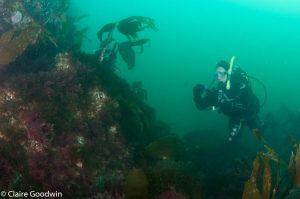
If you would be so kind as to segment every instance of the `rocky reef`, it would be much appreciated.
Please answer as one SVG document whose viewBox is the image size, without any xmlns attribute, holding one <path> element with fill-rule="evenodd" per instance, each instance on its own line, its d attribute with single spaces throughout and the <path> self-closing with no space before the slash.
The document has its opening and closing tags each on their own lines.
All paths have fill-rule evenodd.
<svg viewBox="0 0 300 199">
<path fill-rule="evenodd" d="M 140 157 L 139 151 L 155 138 L 151 131 L 156 130 L 156 135 L 163 130 L 162 123 L 156 120 L 155 113 L 135 91 L 136 89 L 115 74 L 112 66 L 106 63 L 99 63 L 97 56 L 82 53 L 79 48 L 86 29 L 76 30 L 76 22 L 80 19 L 67 16 L 68 0 L 57 0 L 51 1 L 41 0 L 11 1 L 0 1 L 1 18 L 0 61 L 1 66 L 0 77 L 0 146 L 0 170 L 2 174 L 0 178 L 0 184 L 1 190 L 42 191 L 48 190 L 61 192 L 64 197 L 74 198 L 111 197 L 121 198 L 123 194 L 124 180 L 132 168 L 138 164 Z"/>
</svg>

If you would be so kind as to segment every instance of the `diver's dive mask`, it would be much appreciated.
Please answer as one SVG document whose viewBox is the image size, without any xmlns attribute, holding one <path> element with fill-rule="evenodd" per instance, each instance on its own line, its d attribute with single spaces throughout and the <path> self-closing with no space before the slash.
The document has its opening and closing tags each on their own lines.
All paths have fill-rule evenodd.
<svg viewBox="0 0 300 199">
<path fill-rule="evenodd" d="M 228 74 L 227 71 L 217 71 L 215 74 L 216 77 L 223 77 L 227 75 Z"/>
<path fill-rule="evenodd" d="M 222 67 L 218 67 L 217 70 L 214 75 L 216 80 L 223 82 L 226 82 L 227 80 L 228 71 Z"/>
</svg>

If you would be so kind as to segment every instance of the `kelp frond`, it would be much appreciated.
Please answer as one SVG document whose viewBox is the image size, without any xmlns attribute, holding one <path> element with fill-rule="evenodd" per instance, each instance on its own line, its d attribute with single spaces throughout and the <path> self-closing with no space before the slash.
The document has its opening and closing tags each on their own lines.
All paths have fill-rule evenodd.
<svg viewBox="0 0 300 199">
<path fill-rule="evenodd" d="M 262 196 L 258 188 L 257 183 L 257 179 L 260 166 L 261 160 L 260 162 L 260 157 L 257 153 L 257 155 L 254 161 L 253 162 L 253 169 L 249 180 L 245 183 L 243 195 L 242 199 L 262 199 Z"/>
<path fill-rule="evenodd" d="M 299 187 L 300 187 L 300 144 L 298 144 L 297 151 L 295 158 L 296 164 L 296 180 L 295 184 Z"/>
<path fill-rule="evenodd" d="M 249 180 L 245 183 L 243 195 L 242 199 L 270 199 L 270 198 L 272 194 L 271 192 L 272 184 L 271 170 L 270 163 L 270 158 L 262 153 L 257 153 L 255 160 L 253 162 L 253 167 L 251 175 Z M 263 182 L 261 190 L 259 189 L 257 180 L 259 175 L 259 173 L 263 168 Z"/>
<path fill-rule="evenodd" d="M 258 129 L 253 129 L 253 132 L 256 137 L 263 145 L 267 152 L 261 152 L 257 153 L 255 160 L 253 162 L 253 167 L 251 175 L 249 180 L 245 183 L 243 195 L 243 199 L 267 199 L 274 198 L 277 190 L 276 189 L 279 183 L 280 179 L 280 175 L 278 174 L 275 179 L 273 185 L 273 191 L 272 188 L 272 172 L 270 164 L 271 160 L 277 163 L 277 173 L 279 170 L 280 164 L 284 163 L 284 162 L 275 151 L 272 147 L 268 145 L 261 134 Z M 260 189 L 258 186 L 258 177 L 260 172 L 263 172 L 262 179 L 262 185 Z M 299 159 L 300 161 L 300 154 Z"/>
<path fill-rule="evenodd" d="M 26 50 L 28 46 L 34 44 L 36 41 L 41 32 L 41 27 L 35 23 L 33 22 L 30 24 L 23 30 L 19 33 L 16 32 L 18 31 L 12 30 L 8 31 L 3 34 L 0 40 L 0 65 L 4 65 L 8 64 L 12 62 L 18 57 Z"/>
<path fill-rule="evenodd" d="M 285 168 L 287 168 L 287 164 L 282 160 L 272 147 L 269 146 L 260 133 L 258 129 L 254 129 L 253 133 L 262 144 L 267 151 L 257 153 L 255 160 L 253 162 L 253 168 L 252 173 L 249 180 L 245 183 L 243 195 L 243 199 L 274 199 L 277 195 L 281 178 L 280 169 L 282 165 Z M 293 138 L 289 138 L 290 141 L 296 149 L 295 152 L 292 152 L 290 157 L 288 166 L 289 172 L 293 180 L 294 186 L 289 187 L 286 191 L 288 195 L 294 197 L 294 196 L 298 197 L 300 195 L 295 194 L 295 190 L 300 189 L 300 144 Z M 272 178 L 272 171 L 270 165 L 271 161 L 277 162 L 277 168 L 273 171 L 278 173 L 274 180 Z M 258 178 L 260 172 L 263 172 L 262 179 L 262 184 L 260 189 L 257 182 Z"/>
<path fill-rule="evenodd" d="M 300 187 L 300 143 L 299 143 L 296 148 L 296 154 L 295 154 L 292 152 L 289 163 L 289 170 L 292 177 L 294 181 L 294 184 L 298 187 Z"/>
<path fill-rule="evenodd" d="M 263 199 L 269 199 L 271 195 L 271 189 L 272 179 L 271 172 L 270 161 L 269 157 L 263 156 L 264 164 L 263 182 L 263 184 L 262 195 Z"/>
<path fill-rule="evenodd" d="M 267 150 L 268 151 L 264 153 L 264 156 L 268 156 L 268 157 L 276 162 L 279 162 L 280 160 L 279 156 L 272 147 L 269 146 L 262 136 L 259 130 L 257 129 L 253 129 L 253 133 L 256 137 Z"/>
</svg>

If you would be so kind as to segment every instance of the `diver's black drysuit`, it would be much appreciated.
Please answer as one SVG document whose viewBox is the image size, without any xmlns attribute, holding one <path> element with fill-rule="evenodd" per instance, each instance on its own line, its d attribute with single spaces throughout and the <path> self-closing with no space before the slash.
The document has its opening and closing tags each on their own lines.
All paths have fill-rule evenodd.
<svg viewBox="0 0 300 199">
<path fill-rule="evenodd" d="M 199 84 L 194 87 L 193 92 L 194 97 L 194 101 L 196 105 L 199 110 L 203 110 L 209 108 L 209 107 L 218 108 L 218 111 L 228 116 L 229 118 L 229 142 L 240 133 L 239 132 L 244 125 L 252 129 L 261 127 L 261 123 L 259 119 L 258 114 L 260 107 L 259 100 L 254 94 L 251 88 L 248 78 L 247 74 L 242 70 L 240 68 L 236 68 L 231 75 L 231 87 L 228 91 L 226 88 L 226 83 L 219 82 L 215 87 L 211 89 L 206 89 L 203 85 Z"/>
</svg>

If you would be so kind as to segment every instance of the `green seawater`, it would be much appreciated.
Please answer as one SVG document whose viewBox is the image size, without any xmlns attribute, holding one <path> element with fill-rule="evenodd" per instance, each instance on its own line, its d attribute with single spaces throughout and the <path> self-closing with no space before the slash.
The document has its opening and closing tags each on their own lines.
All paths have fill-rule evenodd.
<svg viewBox="0 0 300 199">
<path fill-rule="evenodd" d="M 190 131 L 210 129 L 217 133 L 213 135 L 218 141 L 227 136 L 227 118 L 215 112 L 203 111 L 198 111 L 193 103 L 192 92 L 193 86 L 198 83 L 209 84 L 213 78 L 214 68 L 216 62 L 222 59 L 229 60 L 232 56 L 236 56 L 235 65 L 239 66 L 251 75 L 261 80 L 267 88 L 268 96 L 266 104 L 261 111 L 261 118 L 269 111 L 276 112 L 282 105 L 286 106 L 292 111 L 297 111 L 300 107 L 299 103 L 300 99 L 300 58 L 300 4 L 296 1 L 278 1 L 263 0 L 248 1 L 226 0 L 210 1 L 184 0 L 150 0 L 72 0 L 70 13 L 77 16 L 82 15 L 87 15 L 77 26 L 82 27 L 88 26 L 89 30 L 81 50 L 92 53 L 99 48 L 99 42 L 96 35 L 97 31 L 106 23 L 114 22 L 127 17 L 137 15 L 147 16 L 155 19 L 159 31 L 146 30 L 138 35 L 142 37 L 151 38 L 151 46 L 146 45 L 143 54 L 137 53 L 136 65 L 132 70 L 128 70 L 126 65 L 122 59 L 118 57 L 116 73 L 130 82 L 141 81 L 144 87 L 148 92 L 148 104 L 155 108 L 158 118 L 170 124 L 173 132 L 180 135 Z M 252 81 L 253 89 L 262 102 L 265 96 L 262 88 L 257 82 Z M 126 41 L 126 37 L 116 32 L 115 37 L 118 41 Z"/>
</svg>

